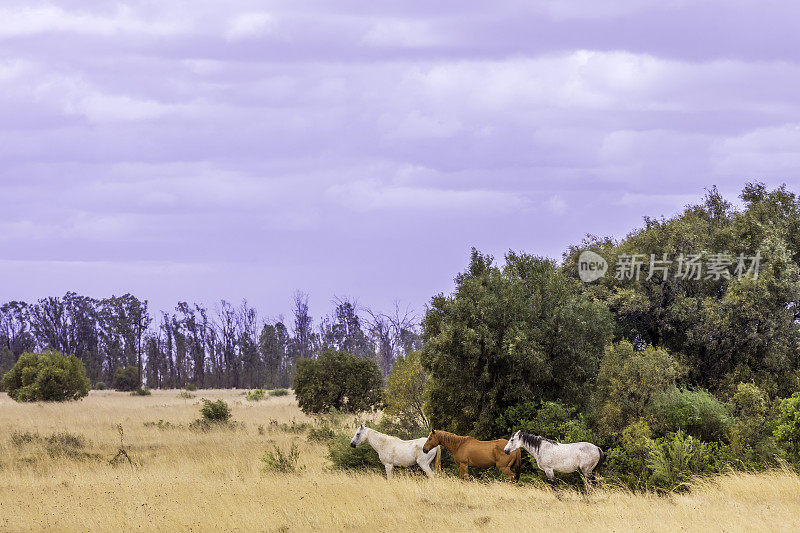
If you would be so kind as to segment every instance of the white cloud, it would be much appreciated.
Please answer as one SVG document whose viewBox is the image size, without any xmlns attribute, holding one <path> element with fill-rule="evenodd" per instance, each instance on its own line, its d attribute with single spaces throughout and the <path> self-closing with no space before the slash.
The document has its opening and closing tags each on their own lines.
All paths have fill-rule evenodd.
<svg viewBox="0 0 800 533">
<path fill-rule="evenodd" d="M 265 12 L 251 12 L 237 15 L 229 20 L 225 34 L 226 38 L 230 40 L 244 39 L 256 37 L 274 32 L 277 26 L 274 16 Z"/>
<path fill-rule="evenodd" d="M 517 193 L 478 189 L 464 190 L 442 189 L 419 187 L 384 185 L 372 179 L 329 187 L 327 194 L 328 198 L 355 210 L 365 211 L 389 209 L 432 210 L 478 210 L 482 212 L 507 212 L 526 208 L 529 200 Z"/>
<path fill-rule="evenodd" d="M 800 123 L 792 123 L 776 126 L 758 128 L 738 136 L 721 139 L 714 144 L 713 161 L 715 170 L 723 174 L 736 174 L 751 179 L 762 179 L 767 176 L 785 180 L 800 180 Z"/>
<path fill-rule="evenodd" d="M 173 35 L 186 32 L 189 28 L 186 17 L 182 21 L 176 18 L 148 20 L 138 17 L 129 6 L 119 6 L 114 13 L 105 15 L 68 11 L 53 5 L 44 5 L 40 7 L 27 7 L 18 9 L 0 8 L 0 38 L 26 36 L 52 32 L 64 32 L 82 34 L 111 36 L 123 33 L 133 33 L 147 35 Z"/>
<path fill-rule="evenodd" d="M 377 46 L 393 46 L 409 48 L 420 48 L 432 46 L 443 43 L 442 29 L 433 27 L 429 22 L 421 20 L 384 19 L 374 22 L 363 38 L 364 43 Z"/>
</svg>

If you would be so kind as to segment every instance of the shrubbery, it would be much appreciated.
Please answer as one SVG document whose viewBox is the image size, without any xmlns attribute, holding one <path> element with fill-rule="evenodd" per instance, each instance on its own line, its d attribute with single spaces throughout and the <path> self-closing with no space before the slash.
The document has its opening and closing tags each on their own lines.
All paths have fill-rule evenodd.
<svg viewBox="0 0 800 533">
<path fill-rule="evenodd" d="M 247 392 L 245 396 L 246 400 L 251 401 L 260 401 L 265 398 L 266 392 L 262 389 L 254 389 Z"/>
<path fill-rule="evenodd" d="M 203 399 L 203 405 L 200 410 L 200 413 L 204 421 L 215 423 L 222 423 L 230 421 L 232 414 L 231 408 L 225 401 L 221 399 L 214 401 Z"/>
<path fill-rule="evenodd" d="M 680 430 L 688 434 L 706 441 L 727 441 L 732 423 L 727 406 L 705 390 L 691 390 L 674 388 L 668 392 L 656 397 L 647 410 L 651 427 L 656 431 L 663 434 Z"/>
<path fill-rule="evenodd" d="M 301 359 L 297 364 L 294 387 L 299 406 L 305 413 L 319 413 L 334 409 L 353 413 L 370 410 L 376 407 L 381 401 L 383 380 L 381 372 L 375 361 L 341 352 L 326 349 L 317 359 Z"/>
<path fill-rule="evenodd" d="M 279 389 L 274 389 L 270 391 L 269 392 L 269 396 L 272 396 L 277 397 L 289 395 L 289 390 L 282 388 L 277 388 Z"/>
<path fill-rule="evenodd" d="M 115 389 L 121 391 L 133 391 L 140 388 L 141 384 L 139 380 L 139 375 L 138 368 L 133 366 L 124 367 L 120 366 L 115 369 L 113 380 Z"/>
<path fill-rule="evenodd" d="M 17 401 L 60 401 L 75 400 L 88 396 L 90 384 L 83 364 L 75 355 L 64 356 L 54 350 L 39 354 L 33 353 L 23 353 L 16 363 L 3 377 L 2 381 L 3 387 L 10 397 Z"/>
<path fill-rule="evenodd" d="M 261 459 L 263 464 L 262 469 L 263 472 L 281 473 L 295 473 L 300 471 L 304 468 L 302 466 L 298 467 L 299 454 L 299 450 L 296 444 L 293 442 L 288 452 L 285 452 L 278 446 L 274 444 L 272 450 L 268 450 Z"/>
</svg>

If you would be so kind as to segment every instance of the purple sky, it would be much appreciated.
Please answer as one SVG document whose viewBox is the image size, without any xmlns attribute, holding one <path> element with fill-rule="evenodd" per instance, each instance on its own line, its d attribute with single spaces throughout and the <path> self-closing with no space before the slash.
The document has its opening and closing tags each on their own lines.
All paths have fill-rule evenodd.
<svg viewBox="0 0 800 533">
<path fill-rule="evenodd" d="M 386 309 L 395 298 L 420 310 L 432 294 L 451 290 L 453 276 L 465 267 L 471 245 L 500 257 L 508 248 L 556 257 L 587 233 L 620 237 L 641 223 L 642 215 L 672 215 L 714 184 L 733 200 L 747 180 L 797 188 L 800 164 L 800 8 L 795 1 L 702 0 L 378 1 L 143 1 L 135 2 L 2 0 L 0 16 L 0 300 L 39 298 L 72 290 L 97 297 L 132 292 L 158 309 L 170 309 L 178 301 L 250 300 L 267 317 L 287 312 L 294 289 L 309 291 L 314 317 L 329 312 L 332 295 L 358 297 L 362 304 Z"/>
</svg>

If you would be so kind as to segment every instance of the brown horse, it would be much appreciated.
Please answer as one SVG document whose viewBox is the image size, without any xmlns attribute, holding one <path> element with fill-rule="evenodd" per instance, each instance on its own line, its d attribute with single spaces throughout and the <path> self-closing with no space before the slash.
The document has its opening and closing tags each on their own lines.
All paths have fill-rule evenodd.
<svg viewBox="0 0 800 533">
<path fill-rule="evenodd" d="M 503 451 L 508 442 L 505 438 L 491 441 L 481 441 L 469 436 L 460 436 L 449 432 L 432 430 L 422 449 L 425 454 L 437 445 L 441 445 L 449 451 L 460 468 L 460 479 L 468 479 L 468 467 L 485 468 L 495 466 L 508 476 L 511 481 L 518 479 L 521 467 L 521 453 L 519 449 L 507 454 Z"/>
</svg>

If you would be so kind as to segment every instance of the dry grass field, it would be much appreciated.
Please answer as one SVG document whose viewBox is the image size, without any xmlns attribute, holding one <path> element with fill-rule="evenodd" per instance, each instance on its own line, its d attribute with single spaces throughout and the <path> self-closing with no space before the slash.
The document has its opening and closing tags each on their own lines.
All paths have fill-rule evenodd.
<svg viewBox="0 0 800 533">
<path fill-rule="evenodd" d="M 620 490 L 598 489 L 587 497 L 571 491 L 561 491 L 559 499 L 548 489 L 537 485 L 516 486 L 503 482 L 462 482 L 453 478 L 429 479 L 399 474 L 390 482 L 374 474 L 348 474 L 330 470 L 324 445 L 307 441 L 306 436 L 279 424 L 309 421 L 298 409 L 292 396 L 271 398 L 255 403 L 245 401 L 240 391 L 197 391 L 194 399 L 179 398 L 180 391 L 168 390 L 140 398 L 117 392 L 93 391 L 84 401 L 60 404 L 18 404 L 0 393 L 0 531 L 201 531 L 238 530 L 251 531 L 363 531 L 459 531 L 463 530 L 564 531 L 797 531 L 800 526 L 800 477 L 787 472 L 752 475 L 733 474 L 695 485 L 690 493 L 667 496 L 633 494 Z M 186 426 L 198 416 L 199 398 L 224 398 L 232 405 L 234 419 L 244 424 L 235 430 L 193 431 Z M 299 445 L 301 474 L 268 474 L 261 472 L 261 456 L 274 443 L 287 450 L 293 441 Z M 117 424 L 123 424 L 125 446 L 136 465 L 108 463 L 120 447 Z M 86 439 L 82 446 L 66 437 L 47 439 L 65 431 Z M 167 427 L 148 424 L 162 419 L 178 427 Z"/>
</svg>

